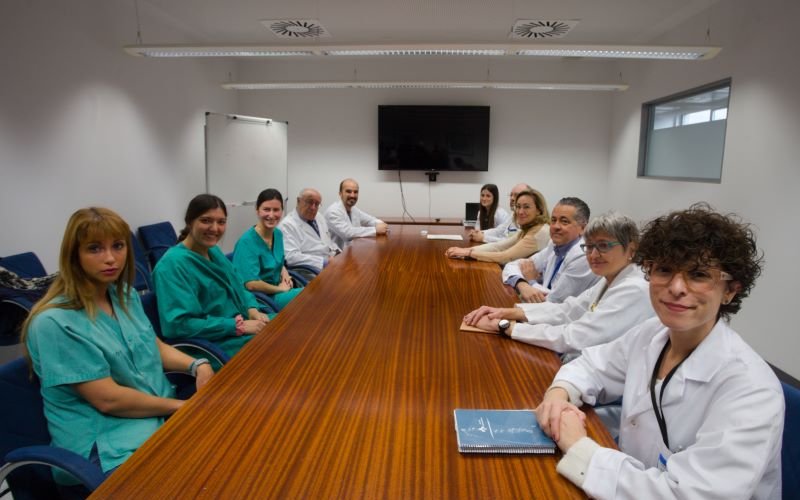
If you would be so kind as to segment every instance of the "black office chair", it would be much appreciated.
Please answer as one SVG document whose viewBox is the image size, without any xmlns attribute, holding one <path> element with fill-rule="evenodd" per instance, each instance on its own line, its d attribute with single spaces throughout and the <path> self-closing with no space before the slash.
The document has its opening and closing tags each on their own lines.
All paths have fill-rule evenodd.
<svg viewBox="0 0 800 500">
<path fill-rule="evenodd" d="M 287 269 L 296 281 L 304 286 L 305 286 L 317 276 L 322 270 L 308 265 L 294 265 L 292 266 L 286 265 Z"/>
<path fill-rule="evenodd" d="M 13 345 L 19 343 L 20 333 L 19 329 L 38 297 L 35 293 L 23 291 L 5 290 L 0 300 L 0 345 Z M 47 275 L 44 267 L 36 254 L 32 252 L 25 252 L 0 258 L 0 265 L 23 278 L 31 278 L 42 277 Z M 41 291 L 42 296 L 45 291 Z"/>
<path fill-rule="evenodd" d="M 274 299 L 266 293 L 255 291 L 250 291 L 261 305 L 265 312 L 275 314 L 278 312 L 278 306 Z M 232 252 L 226 254 L 227 259 L 232 262 L 234 253 Z"/>
<path fill-rule="evenodd" d="M 140 241 L 145 249 L 152 269 L 154 268 L 161 256 L 171 247 L 177 243 L 177 234 L 174 228 L 170 222 L 166 221 L 158 223 L 142 226 L 138 228 L 138 233 Z"/>
<path fill-rule="evenodd" d="M 785 400 L 785 417 L 781 455 L 782 465 L 782 496 L 784 500 L 796 499 L 800 489 L 800 389 L 782 381 Z"/>
<path fill-rule="evenodd" d="M 144 311 L 151 323 L 157 335 L 162 341 L 179 349 L 188 351 L 191 355 L 197 352 L 215 362 L 215 367 L 219 367 L 230 361 L 230 356 L 216 344 L 205 339 L 193 338 L 167 338 L 162 335 L 158 311 L 156 295 L 152 291 L 142 295 L 141 299 Z"/>
<path fill-rule="evenodd" d="M 153 288 L 151 272 L 146 253 L 141 244 L 133 233 L 131 231 L 131 236 L 136 272 L 134 283 L 134 287 L 138 292 L 143 292 L 155 290 Z"/>
<path fill-rule="evenodd" d="M 106 478 L 101 469 L 79 455 L 67 450 L 50 446 L 51 439 L 44 414 L 38 378 L 30 376 L 29 368 L 23 357 L 0 366 L 0 421 L 0 455 L 3 459 L 3 465 L 0 469 L 0 482 L 6 481 L 15 500 L 30 498 L 39 499 L 60 497 L 50 471 L 50 467 L 57 467 L 70 473 L 92 492 Z M 6 493 L 0 490 L 0 498 Z"/>
</svg>

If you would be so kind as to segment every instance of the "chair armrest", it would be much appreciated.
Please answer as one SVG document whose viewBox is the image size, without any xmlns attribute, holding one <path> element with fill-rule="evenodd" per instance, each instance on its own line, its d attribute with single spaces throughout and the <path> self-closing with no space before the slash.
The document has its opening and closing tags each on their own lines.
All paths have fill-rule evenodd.
<svg viewBox="0 0 800 500">
<path fill-rule="evenodd" d="M 292 278 L 295 284 L 296 285 L 304 286 L 308 285 L 308 280 L 294 269 L 287 269 L 288 273 Z M 294 286 L 296 288 L 299 286 Z"/>
<path fill-rule="evenodd" d="M 96 465 L 79 455 L 66 449 L 42 445 L 19 448 L 8 453 L 5 458 L 6 463 L 0 470 L 0 482 L 4 480 L 10 472 L 20 467 L 32 464 L 36 464 L 59 468 L 71 474 L 92 492 L 107 478 L 102 470 Z"/>
<path fill-rule="evenodd" d="M 164 342 L 176 348 L 185 347 L 190 347 L 202 351 L 208 356 L 213 358 L 221 365 L 223 365 L 231 359 L 227 353 L 214 343 L 204 339 L 194 338 L 191 339 L 187 338 L 161 338 Z"/>
<path fill-rule="evenodd" d="M 274 299 L 265 293 L 256 291 L 250 291 L 256 297 L 257 301 L 263 305 L 266 310 L 267 308 L 269 313 L 277 313 L 279 309 L 277 304 Z"/>
<path fill-rule="evenodd" d="M 0 301 L 4 303 L 12 304 L 21 308 L 28 312 L 30 311 L 34 304 L 34 302 L 27 298 L 20 295 L 14 295 L 13 297 L 7 298 Z"/>
</svg>

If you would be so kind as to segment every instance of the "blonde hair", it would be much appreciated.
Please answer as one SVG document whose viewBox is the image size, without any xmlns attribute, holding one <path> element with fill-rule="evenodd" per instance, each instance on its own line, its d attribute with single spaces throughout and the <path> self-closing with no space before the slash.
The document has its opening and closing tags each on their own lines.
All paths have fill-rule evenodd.
<svg viewBox="0 0 800 500">
<path fill-rule="evenodd" d="M 118 301 L 124 312 L 128 314 L 126 297 L 133 284 L 135 276 L 135 265 L 129 225 L 117 214 L 107 208 L 89 207 L 77 211 L 70 217 L 62 240 L 59 258 L 59 274 L 44 296 L 34 305 L 22 328 L 22 341 L 24 345 L 32 321 L 38 314 L 51 308 L 56 308 L 77 310 L 84 309 L 91 319 L 95 318 L 97 311 L 95 300 L 96 286 L 84 270 L 80 263 L 79 250 L 82 243 L 110 238 L 116 240 L 123 240 L 126 244 L 126 260 L 117 283 L 116 292 Z"/>
<path fill-rule="evenodd" d="M 520 226 L 520 238 L 524 237 L 530 229 L 550 222 L 550 215 L 546 200 L 540 192 L 534 189 L 519 192 L 515 200 L 515 205 L 518 199 L 523 196 L 528 196 L 533 198 L 535 206 L 540 213 L 528 224 L 524 226 Z"/>
</svg>

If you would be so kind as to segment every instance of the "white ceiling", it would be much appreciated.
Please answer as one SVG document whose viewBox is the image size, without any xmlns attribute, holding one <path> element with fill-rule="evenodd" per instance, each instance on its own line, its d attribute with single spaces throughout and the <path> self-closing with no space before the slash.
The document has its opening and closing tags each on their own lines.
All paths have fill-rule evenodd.
<svg viewBox="0 0 800 500">
<path fill-rule="evenodd" d="M 579 20 L 578 25 L 563 38 L 554 40 L 559 43 L 612 44 L 647 44 L 687 19 L 705 11 L 719 0 L 290 0 L 130 0 L 138 3 L 141 20 L 142 44 L 190 43 L 195 44 L 345 44 L 440 43 L 510 43 L 508 35 L 516 19 L 560 20 Z M 265 19 L 316 19 L 331 33 L 330 38 L 305 40 L 288 40 L 274 35 L 260 21 Z M 148 37 L 148 19 L 157 19 L 159 23 L 172 29 L 176 36 L 171 39 L 160 30 L 158 39 Z M 682 41 L 681 45 L 707 45 L 703 33 L 698 33 L 695 38 Z"/>
</svg>

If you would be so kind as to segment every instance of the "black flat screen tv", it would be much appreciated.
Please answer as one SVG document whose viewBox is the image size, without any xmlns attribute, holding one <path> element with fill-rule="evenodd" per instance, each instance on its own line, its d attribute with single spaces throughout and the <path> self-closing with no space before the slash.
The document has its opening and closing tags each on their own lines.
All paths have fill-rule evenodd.
<svg viewBox="0 0 800 500">
<path fill-rule="evenodd" d="M 469 171 L 488 171 L 490 108 L 486 106 L 431 106 L 409 105 L 380 105 L 378 109 L 379 161 L 379 170 Z"/>
</svg>

